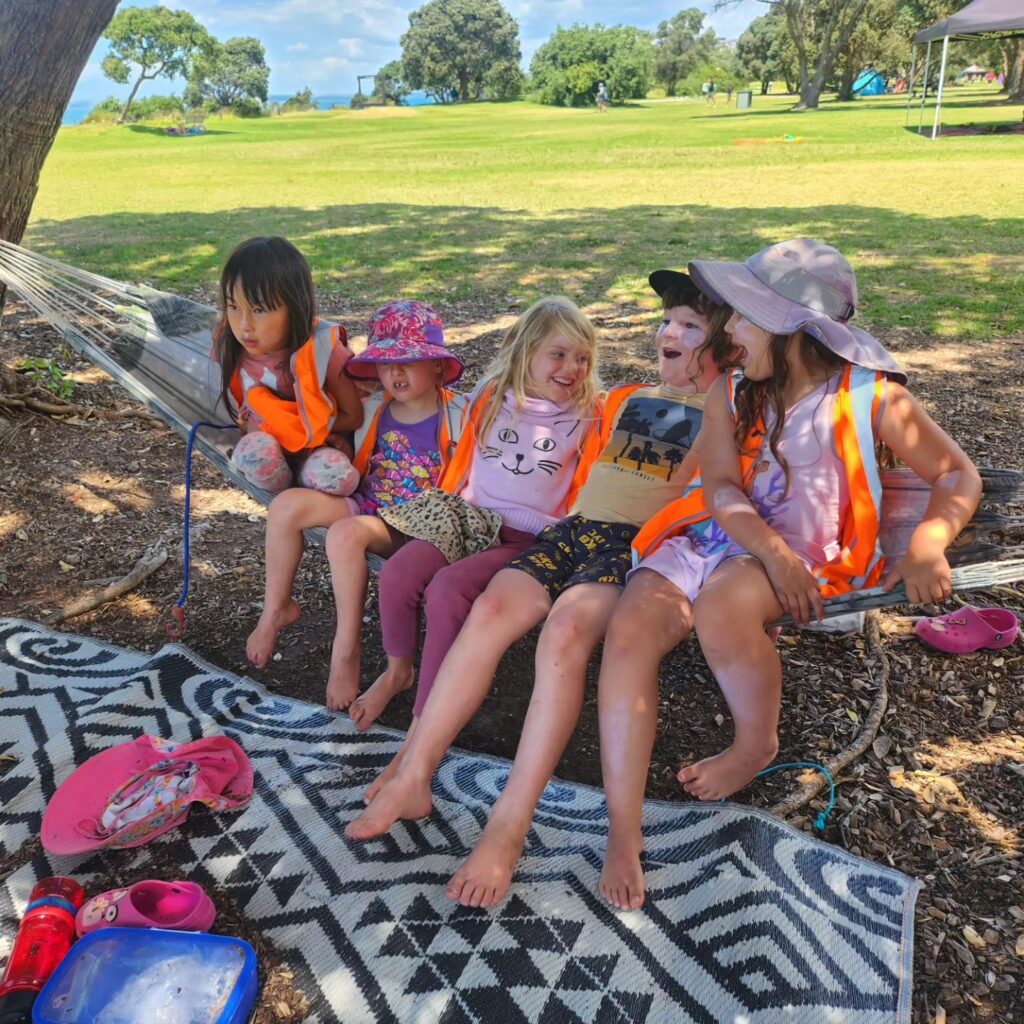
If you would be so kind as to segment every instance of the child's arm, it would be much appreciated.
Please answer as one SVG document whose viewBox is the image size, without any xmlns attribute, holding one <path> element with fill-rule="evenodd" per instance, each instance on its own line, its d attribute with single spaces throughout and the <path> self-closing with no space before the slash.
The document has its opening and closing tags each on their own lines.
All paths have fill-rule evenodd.
<svg viewBox="0 0 1024 1024">
<path fill-rule="evenodd" d="M 332 429 L 332 435 L 340 433 L 351 432 L 362 426 L 364 415 L 363 404 L 354 381 L 343 372 L 339 372 L 333 379 L 326 382 L 327 388 L 337 403 L 337 414 Z M 332 443 L 329 437 L 328 443 Z"/>
<path fill-rule="evenodd" d="M 903 386 L 891 381 L 887 385 L 887 398 L 879 426 L 879 437 L 899 458 L 932 487 L 931 495 L 923 520 L 913 533 L 906 553 L 898 563 L 887 568 L 881 584 L 888 591 L 902 579 L 910 603 L 925 603 L 942 600 L 951 593 L 951 571 L 944 551 L 969 521 L 978 505 L 982 488 L 981 478 L 968 456 L 935 422 Z"/>
<path fill-rule="evenodd" d="M 799 624 L 807 623 L 812 612 L 820 620 L 823 616 L 824 605 L 815 578 L 787 544 L 760 516 L 743 490 L 739 452 L 734 435 L 735 424 L 727 405 L 723 378 L 719 378 L 709 390 L 700 434 L 701 476 L 705 505 L 708 511 L 729 537 L 761 561 L 783 609 Z"/>
</svg>

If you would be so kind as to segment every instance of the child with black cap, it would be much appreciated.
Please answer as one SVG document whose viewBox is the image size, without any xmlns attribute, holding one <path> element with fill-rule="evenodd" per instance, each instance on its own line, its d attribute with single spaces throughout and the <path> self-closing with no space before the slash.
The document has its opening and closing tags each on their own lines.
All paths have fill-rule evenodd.
<svg viewBox="0 0 1024 1024">
<path fill-rule="evenodd" d="M 692 473 L 706 390 L 730 363 L 732 345 L 723 330 L 732 310 L 707 298 L 685 273 L 659 269 L 648 280 L 662 300 L 663 314 L 656 338 L 660 382 L 614 388 L 606 399 L 601 426 L 600 453 L 568 516 L 539 534 L 533 546 L 511 560 L 477 599 L 464 626 L 441 665 L 415 732 L 410 734 L 400 761 L 370 788 L 368 811 L 346 831 L 350 838 L 365 839 L 387 830 L 398 817 L 416 817 L 430 812 L 429 779 L 444 752 L 486 697 L 498 662 L 510 645 L 547 617 L 536 651 L 534 691 L 517 754 L 507 783 L 478 846 L 449 882 L 447 896 L 467 906 L 492 906 L 505 897 L 538 801 L 575 727 L 582 706 L 587 662 L 601 638 L 632 563 L 630 544 L 642 523 L 678 496 Z"/>
</svg>

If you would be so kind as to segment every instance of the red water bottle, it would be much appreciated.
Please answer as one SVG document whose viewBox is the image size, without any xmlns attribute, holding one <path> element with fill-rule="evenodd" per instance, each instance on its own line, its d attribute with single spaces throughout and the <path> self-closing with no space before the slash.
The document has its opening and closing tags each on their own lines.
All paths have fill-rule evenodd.
<svg viewBox="0 0 1024 1024">
<path fill-rule="evenodd" d="M 68 951 L 75 938 L 75 916 L 84 899 L 84 891 L 76 881 L 68 877 L 54 876 L 39 881 L 33 889 L 0 984 L 0 1024 L 31 1024 L 31 1010 L 39 991 Z"/>
</svg>

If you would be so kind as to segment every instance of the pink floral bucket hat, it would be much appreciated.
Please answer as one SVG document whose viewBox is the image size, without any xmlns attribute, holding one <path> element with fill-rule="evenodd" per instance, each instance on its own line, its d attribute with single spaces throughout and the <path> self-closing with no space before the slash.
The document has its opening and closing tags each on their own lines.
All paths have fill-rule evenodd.
<svg viewBox="0 0 1024 1024">
<path fill-rule="evenodd" d="M 41 832 L 42 844 L 48 852 L 59 855 L 78 854 L 105 848 L 138 847 L 185 821 L 192 804 L 200 801 L 212 810 L 240 809 L 249 803 L 253 789 L 253 769 L 241 746 L 222 734 L 182 744 L 145 734 L 136 739 L 104 750 L 75 769 L 58 787 L 44 813 Z"/>
<path fill-rule="evenodd" d="M 445 347 L 443 324 L 438 314 L 426 303 L 414 300 L 392 301 L 378 310 L 370 317 L 367 348 L 345 364 L 345 372 L 354 379 L 377 379 L 376 363 L 411 363 L 438 359 L 444 361 L 444 384 L 451 384 L 459 380 L 464 368 L 463 362 Z"/>
</svg>

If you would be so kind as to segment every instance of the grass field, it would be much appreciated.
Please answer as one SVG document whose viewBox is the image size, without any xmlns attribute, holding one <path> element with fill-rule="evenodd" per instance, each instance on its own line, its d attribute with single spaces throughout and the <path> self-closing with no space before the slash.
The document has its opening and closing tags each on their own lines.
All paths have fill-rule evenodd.
<svg viewBox="0 0 1024 1024">
<path fill-rule="evenodd" d="M 306 252 L 322 290 L 367 305 L 398 295 L 421 297 L 441 305 L 471 299 L 496 304 L 560 290 L 585 303 L 614 302 L 644 294 L 646 272 L 658 266 L 682 266 L 692 257 L 741 258 L 774 239 L 800 234 L 818 235 L 838 245 L 854 263 L 862 283 L 861 321 L 971 340 L 1024 332 L 1024 135 L 956 137 L 931 141 L 905 129 L 906 102 L 895 96 L 825 104 L 818 113 L 790 114 L 791 97 L 756 97 L 749 112 L 685 101 L 651 101 L 613 109 L 607 116 L 522 103 L 337 112 L 248 121 L 211 118 L 204 137 L 176 138 L 150 127 L 81 126 L 61 130 L 45 167 L 25 244 L 100 273 L 177 290 L 213 280 L 233 243 L 256 233 L 284 233 Z M 1021 108 L 998 103 L 990 88 L 955 90 L 945 110 L 945 123 L 1021 120 Z M 803 141 L 776 142 L 787 133 Z"/>
</svg>

